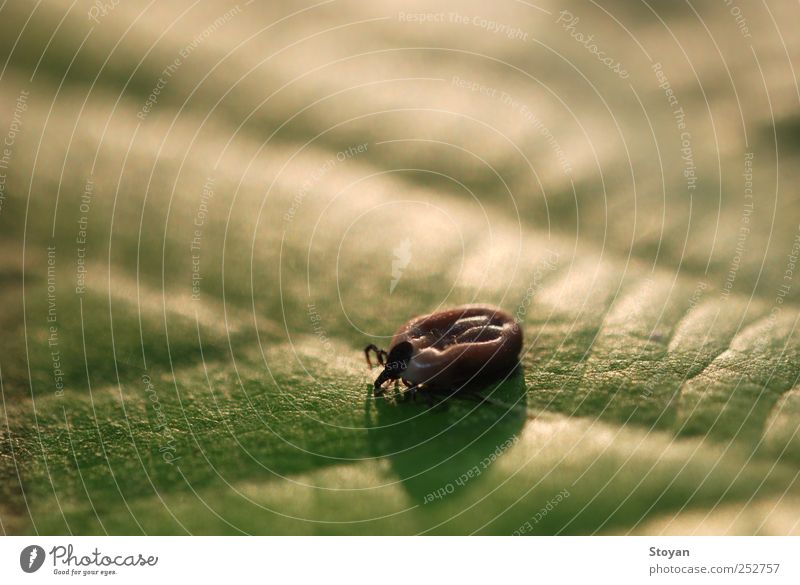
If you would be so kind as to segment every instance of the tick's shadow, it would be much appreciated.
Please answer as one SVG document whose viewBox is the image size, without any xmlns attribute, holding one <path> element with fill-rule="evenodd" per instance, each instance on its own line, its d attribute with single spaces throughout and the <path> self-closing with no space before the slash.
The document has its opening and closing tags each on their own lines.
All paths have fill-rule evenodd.
<svg viewBox="0 0 800 585">
<path fill-rule="evenodd" d="M 416 503 L 432 503 L 457 493 L 465 493 L 479 485 L 492 471 L 492 467 L 514 443 L 529 416 L 526 391 L 521 367 L 516 367 L 503 382 L 473 385 L 453 394 L 437 393 L 434 397 L 440 401 L 431 407 L 423 396 L 417 396 L 416 401 L 404 401 L 387 391 L 387 397 L 373 398 L 371 387 L 365 403 L 365 425 L 368 429 L 372 454 L 376 457 L 387 457 L 404 486 Z M 482 403 L 480 397 L 488 399 Z"/>
</svg>

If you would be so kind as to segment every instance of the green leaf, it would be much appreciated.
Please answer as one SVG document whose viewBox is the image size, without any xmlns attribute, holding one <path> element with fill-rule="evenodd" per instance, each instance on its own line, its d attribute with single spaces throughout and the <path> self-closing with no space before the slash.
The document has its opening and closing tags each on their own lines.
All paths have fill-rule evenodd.
<svg viewBox="0 0 800 585">
<path fill-rule="evenodd" d="M 12 36 L 32 14 L 27 2 L 8 2 L 2 10 L 0 53 L 10 59 L 0 90 L 0 132 L 19 118 L 2 193 L 1 344 L 0 517 L 5 533 L 538 534 L 687 532 L 796 533 L 800 447 L 800 344 L 797 277 L 798 199 L 784 195 L 784 185 L 798 178 L 797 148 L 778 135 L 791 128 L 796 96 L 788 90 L 771 97 L 772 118 L 757 107 L 766 96 L 749 86 L 734 97 L 712 56 L 699 55 L 701 74 L 718 83 L 709 110 L 666 31 L 641 27 L 689 114 L 699 187 L 687 195 L 679 132 L 647 59 L 609 20 L 595 20 L 610 53 L 624 57 L 632 80 L 620 83 L 547 17 L 522 6 L 498 9 L 498 18 L 541 32 L 541 42 L 491 44 L 486 30 L 465 42 L 460 28 L 442 26 L 435 45 L 417 28 L 397 22 L 398 5 L 314 9 L 315 18 L 252 3 L 215 25 L 223 7 L 136 9 L 121 3 L 94 29 L 64 1 L 32 15 L 14 52 Z M 520 367 L 505 380 L 481 389 L 491 404 L 456 396 L 436 406 L 374 397 L 362 349 L 368 342 L 386 346 L 395 328 L 414 315 L 467 302 L 497 303 L 521 321 L 526 341 Z M 785 53 L 758 54 L 764 72 L 747 58 L 733 65 L 735 78 L 780 79 Z M 146 115 L 139 115 L 164 71 L 197 35 L 214 28 L 181 62 Z M 745 152 L 752 152 L 758 194 L 751 214 L 741 186 Z M 742 100 L 750 142 L 716 118 Z M 507 93 L 518 105 L 458 86 L 453 75 Z M 534 112 L 573 163 L 566 174 L 548 137 L 523 111 Z M 545 49 L 550 43 L 570 57 L 566 63 Z M 585 78 L 570 68 L 569 59 L 587 69 Z"/>
</svg>

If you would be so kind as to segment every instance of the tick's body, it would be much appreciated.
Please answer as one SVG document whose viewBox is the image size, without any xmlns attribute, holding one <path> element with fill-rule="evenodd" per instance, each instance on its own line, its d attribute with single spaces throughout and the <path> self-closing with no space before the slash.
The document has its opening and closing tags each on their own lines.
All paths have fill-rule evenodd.
<svg viewBox="0 0 800 585">
<path fill-rule="evenodd" d="M 381 395 L 384 390 L 383 385 L 390 380 L 400 380 L 413 391 L 423 389 L 430 391 L 455 391 L 472 382 L 496 379 L 509 371 L 516 365 L 522 345 L 522 330 L 510 314 L 498 308 L 484 305 L 468 305 L 414 318 L 399 328 L 392 338 L 388 353 L 369 345 L 365 351 L 369 363 L 369 352 L 373 350 L 384 369 L 375 381 L 375 395 Z"/>
</svg>

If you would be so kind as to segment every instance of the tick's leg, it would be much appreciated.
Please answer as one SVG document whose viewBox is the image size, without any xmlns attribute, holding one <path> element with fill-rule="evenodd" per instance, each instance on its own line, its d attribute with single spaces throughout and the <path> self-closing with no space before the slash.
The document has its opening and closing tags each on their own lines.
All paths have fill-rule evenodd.
<svg viewBox="0 0 800 585">
<path fill-rule="evenodd" d="M 420 389 L 419 385 L 410 383 L 403 379 L 403 383 L 407 386 L 406 390 L 402 393 L 402 400 L 405 401 L 411 400 L 416 401 L 416 397 L 417 393 Z"/>
<path fill-rule="evenodd" d="M 364 348 L 364 352 L 365 358 L 370 368 L 373 367 L 372 360 L 371 362 L 370 355 L 370 351 L 376 351 L 379 349 L 373 344 L 369 344 Z"/>
<path fill-rule="evenodd" d="M 378 364 L 384 365 L 385 363 L 386 352 L 373 344 L 369 344 L 364 350 L 365 357 L 369 367 L 373 367 L 373 364 L 370 358 L 370 353 L 371 351 L 375 353 Z"/>
<path fill-rule="evenodd" d="M 434 388 L 425 385 L 425 384 L 421 384 L 415 387 L 417 391 L 424 399 L 431 410 L 437 409 L 442 411 L 447 410 L 449 406 L 448 395 L 444 395 L 439 391 Z"/>
<path fill-rule="evenodd" d="M 436 392 L 429 388 L 423 387 L 420 388 L 420 393 L 422 397 L 424 397 L 429 407 L 433 408 L 435 407 L 442 406 L 444 409 L 447 406 L 446 397 L 442 397 L 442 395 Z"/>
</svg>

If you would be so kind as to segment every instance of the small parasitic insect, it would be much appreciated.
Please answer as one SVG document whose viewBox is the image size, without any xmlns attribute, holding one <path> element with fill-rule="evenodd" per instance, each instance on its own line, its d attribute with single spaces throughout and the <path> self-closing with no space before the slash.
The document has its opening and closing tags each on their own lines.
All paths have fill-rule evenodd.
<svg viewBox="0 0 800 585">
<path fill-rule="evenodd" d="M 415 398 L 417 391 L 455 391 L 472 382 L 488 382 L 510 371 L 517 363 L 522 344 L 522 331 L 511 315 L 501 309 L 486 305 L 467 305 L 414 318 L 398 329 L 392 338 L 388 353 L 371 343 L 364 350 L 367 362 L 371 366 L 370 352 L 374 353 L 379 364 L 385 368 L 374 381 L 374 395 L 379 396 L 385 392 L 385 383 L 400 380 L 407 388 L 406 393 Z"/>
</svg>

